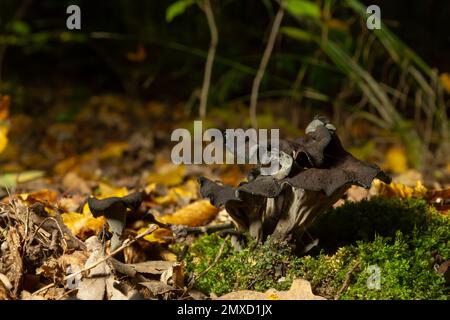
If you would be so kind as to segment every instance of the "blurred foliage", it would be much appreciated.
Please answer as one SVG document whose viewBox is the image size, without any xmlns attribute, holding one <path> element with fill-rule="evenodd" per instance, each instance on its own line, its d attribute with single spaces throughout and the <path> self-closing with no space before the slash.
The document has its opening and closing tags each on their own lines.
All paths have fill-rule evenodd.
<svg viewBox="0 0 450 320">
<path fill-rule="evenodd" d="M 0 6 L 0 92 L 11 94 L 17 108 L 32 109 L 37 112 L 62 99 L 69 100 L 68 111 L 92 94 L 116 91 L 122 92 L 133 101 L 140 99 L 156 99 L 170 103 L 186 101 L 186 110 L 193 116 L 197 115 L 198 98 L 209 41 L 208 25 L 199 1 L 189 0 L 165 1 L 111 1 L 101 4 L 84 0 L 62 1 L 3 0 Z M 285 119 L 289 126 L 300 127 L 314 114 L 327 113 L 343 127 L 357 121 L 367 121 L 380 128 L 379 136 L 393 136 L 405 147 L 409 166 L 420 167 L 432 160 L 441 166 L 449 154 L 449 145 L 447 73 L 434 69 L 403 42 L 384 23 L 381 30 L 368 30 L 365 23 L 366 17 L 365 6 L 358 0 L 286 0 L 282 2 L 286 12 L 275 48 L 261 85 L 260 101 L 282 100 L 272 113 L 269 123 L 275 118 Z M 269 0 L 225 0 L 211 2 L 219 31 L 219 40 L 209 95 L 209 117 L 214 109 L 226 109 L 235 103 L 248 104 L 250 90 L 278 4 Z M 82 31 L 65 30 L 65 8 L 70 4 L 78 4 L 82 10 Z M 265 111 L 259 109 L 263 119 Z"/>
</svg>

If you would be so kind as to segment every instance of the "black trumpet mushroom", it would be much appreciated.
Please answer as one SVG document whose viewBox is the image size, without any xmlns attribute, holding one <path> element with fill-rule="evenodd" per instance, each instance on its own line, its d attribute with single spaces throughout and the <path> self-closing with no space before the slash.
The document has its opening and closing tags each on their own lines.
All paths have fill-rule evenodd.
<svg viewBox="0 0 450 320">
<path fill-rule="evenodd" d="M 135 212 L 141 204 L 143 195 L 142 192 L 135 192 L 123 197 L 111 197 L 102 199 L 90 198 L 87 201 L 89 208 L 95 218 L 102 216 L 105 217 L 112 232 L 110 251 L 112 251 L 118 248 L 122 243 L 120 238 L 122 234 L 126 222 L 127 208 Z"/>
<path fill-rule="evenodd" d="M 211 204 L 217 207 L 224 207 L 235 223 L 239 231 L 248 231 L 256 241 L 263 241 L 270 235 L 273 240 L 281 241 L 298 239 L 317 217 L 331 207 L 346 191 L 352 185 L 357 185 L 366 188 L 370 188 L 372 181 L 377 178 L 386 183 L 390 183 L 391 179 L 376 165 L 358 160 L 343 148 L 334 126 L 324 117 L 317 117 L 306 127 L 306 136 L 292 141 L 280 140 L 279 147 L 276 151 L 280 163 L 279 170 L 269 175 L 262 174 L 260 166 L 255 168 L 249 173 L 247 181 L 240 184 L 237 188 L 212 181 L 204 177 L 199 178 L 200 190 L 202 197 L 210 199 Z"/>
</svg>

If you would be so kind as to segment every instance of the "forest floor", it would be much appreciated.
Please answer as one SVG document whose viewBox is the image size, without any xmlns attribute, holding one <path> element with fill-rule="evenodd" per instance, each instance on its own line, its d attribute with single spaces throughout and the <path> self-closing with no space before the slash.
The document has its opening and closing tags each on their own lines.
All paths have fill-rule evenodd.
<svg viewBox="0 0 450 320">
<path fill-rule="evenodd" d="M 180 105 L 169 109 L 163 103 L 151 102 L 130 109 L 122 98 L 111 96 L 94 97 L 80 110 L 71 113 L 66 106 L 56 106 L 45 115 L 9 112 L 4 98 L 0 110 L 0 133 L 6 133 L 0 141 L 3 150 L 0 154 L 0 299 L 64 299 L 76 297 L 80 299 L 206 299 L 228 294 L 225 298 L 326 299 L 339 298 L 362 299 L 383 297 L 361 289 L 364 278 L 359 279 L 353 275 L 362 273 L 371 260 L 364 257 L 384 247 L 394 251 L 378 253 L 400 257 L 398 273 L 410 259 L 408 269 L 423 273 L 423 281 L 435 286 L 431 291 L 422 283 L 416 284 L 422 293 L 415 296 L 407 290 L 408 282 L 402 287 L 386 282 L 393 287 L 386 298 L 449 298 L 449 290 L 446 281 L 450 256 L 450 227 L 448 216 L 450 193 L 450 166 L 438 168 L 438 179 L 429 179 L 429 174 L 407 169 L 405 152 L 397 147 L 377 152 L 388 155 L 381 164 L 388 170 L 396 172 L 391 187 L 377 181 L 369 191 L 355 186 L 335 206 L 352 213 L 368 211 L 361 207 L 349 207 L 348 203 L 361 203 L 378 208 L 369 220 L 379 213 L 394 208 L 393 215 L 399 212 L 418 213 L 433 217 L 422 233 L 428 243 L 416 244 L 407 239 L 401 242 L 395 232 L 382 238 L 372 237 L 380 231 L 372 228 L 368 239 L 360 238 L 342 245 L 324 237 L 324 246 L 303 257 L 296 257 L 285 244 L 273 248 L 265 244 L 251 254 L 247 248 L 239 253 L 233 252 L 226 236 L 204 235 L 206 230 L 232 222 L 225 210 L 217 209 L 199 195 L 197 178 L 203 175 L 233 186 L 244 180 L 249 167 L 233 165 L 175 165 L 170 160 L 170 133 L 178 127 L 189 127 L 193 125 Z M 126 196 L 136 191 L 144 192 L 142 202 L 138 209 L 128 211 L 121 245 L 114 251 L 110 251 L 105 217 L 94 218 L 86 201 L 91 196 L 101 199 Z M 258 277 L 244 269 L 232 269 L 234 264 L 252 265 L 269 270 Z M 422 248 L 419 259 L 410 258 L 403 247 L 414 245 Z M 214 115 L 219 126 L 227 126 L 230 112 Z M 391 199 L 387 206 L 380 204 L 377 196 Z M 258 253 L 263 260 L 272 259 L 268 266 L 259 264 Z M 366 145 L 356 152 L 374 154 Z M 242 280 L 238 286 L 230 284 L 239 274 Z M 277 251 L 269 259 L 263 252 Z M 339 281 L 333 283 L 329 277 L 333 273 Z M 406 199 L 398 208 L 395 199 Z M 407 238 L 415 230 L 402 231 Z M 387 269 L 386 274 L 393 276 L 399 274 Z M 281 271 L 274 272 L 286 258 Z M 235 274 L 225 281 L 231 269 Z M 360 128 L 354 127 L 352 132 L 361 132 Z M 308 272 L 317 269 L 323 274 Z M 421 203 L 409 203 L 412 198 Z M 356 241 L 365 240 L 366 246 Z M 422 262 L 431 260 L 431 266 Z"/>
</svg>

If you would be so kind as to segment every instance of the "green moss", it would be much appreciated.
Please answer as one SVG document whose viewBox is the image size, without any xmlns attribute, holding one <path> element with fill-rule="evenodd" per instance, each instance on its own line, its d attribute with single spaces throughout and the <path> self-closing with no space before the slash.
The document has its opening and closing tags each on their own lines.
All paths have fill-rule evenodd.
<svg viewBox="0 0 450 320">
<path fill-rule="evenodd" d="M 272 287 L 274 287 L 280 290 L 285 290 L 289 288 L 294 275 L 291 271 L 296 271 L 299 259 L 293 255 L 293 248 L 286 243 L 275 243 L 270 241 L 256 246 L 250 239 L 249 246 L 237 253 L 232 247 L 229 241 L 225 244 L 225 248 L 217 264 L 203 276 L 199 278 L 196 284 L 197 288 L 207 293 L 213 293 L 220 295 L 238 289 L 250 289 L 260 291 L 264 291 Z M 194 242 L 187 257 L 188 265 L 188 272 L 194 272 L 198 274 L 211 265 L 217 255 L 224 240 L 215 234 L 204 236 Z"/>
<path fill-rule="evenodd" d="M 249 246 L 240 252 L 236 252 L 228 242 L 219 262 L 198 280 L 196 287 L 207 293 L 223 294 L 234 290 L 247 289 L 263 291 L 273 287 L 279 290 L 285 290 L 289 288 L 293 278 L 302 277 L 310 281 L 316 294 L 332 299 L 341 288 L 351 269 L 349 285 L 340 295 L 340 299 L 450 299 L 450 291 L 442 275 L 433 270 L 432 251 L 436 252 L 446 259 L 450 258 L 450 220 L 429 207 L 424 201 L 412 199 L 405 200 L 376 198 L 369 201 L 354 203 L 350 202 L 339 208 L 330 211 L 317 220 L 310 232 L 320 238 L 320 249 L 307 256 L 297 257 L 287 243 L 275 243 L 269 240 L 264 244 L 256 245 L 250 241 Z M 191 247 L 187 259 L 188 272 L 198 274 L 209 266 L 216 256 L 224 240 L 215 234 L 198 238 Z M 380 289 L 368 289 L 369 266 L 376 266 L 380 272 Z"/>
</svg>

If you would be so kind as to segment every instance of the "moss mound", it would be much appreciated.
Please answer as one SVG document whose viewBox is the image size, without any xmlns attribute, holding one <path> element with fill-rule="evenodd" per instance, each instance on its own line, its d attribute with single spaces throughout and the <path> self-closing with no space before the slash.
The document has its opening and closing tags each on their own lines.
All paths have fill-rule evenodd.
<svg viewBox="0 0 450 320">
<path fill-rule="evenodd" d="M 320 239 L 319 249 L 307 256 L 299 257 L 295 255 L 292 247 L 286 243 L 275 243 L 269 239 L 265 244 L 256 245 L 250 241 L 248 247 L 238 253 L 227 243 L 219 261 L 197 281 L 196 287 L 203 292 L 221 295 L 234 290 L 248 289 L 262 291 L 272 287 L 281 290 L 288 290 L 294 277 L 302 277 L 310 281 L 315 293 L 330 299 L 337 297 L 341 299 L 450 299 L 450 287 L 446 284 L 443 276 L 434 270 L 434 255 L 438 254 L 445 259 L 450 259 L 450 219 L 429 208 L 425 201 L 413 199 L 404 200 L 375 198 L 371 200 L 357 203 L 348 203 L 323 215 L 309 232 Z M 188 272 L 198 274 L 207 268 L 215 258 L 224 240 L 217 235 L 209 235 L 198 238 L 192 245 L 186 258 Z M 379 290 L 376 284 L 376 274 L 379 274 Z"/>
</svg>

